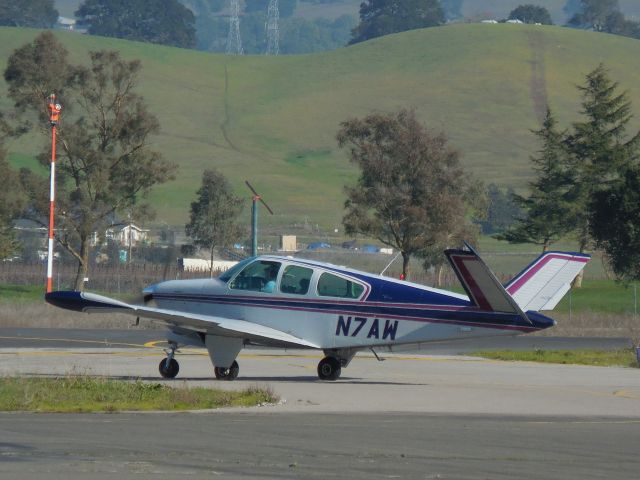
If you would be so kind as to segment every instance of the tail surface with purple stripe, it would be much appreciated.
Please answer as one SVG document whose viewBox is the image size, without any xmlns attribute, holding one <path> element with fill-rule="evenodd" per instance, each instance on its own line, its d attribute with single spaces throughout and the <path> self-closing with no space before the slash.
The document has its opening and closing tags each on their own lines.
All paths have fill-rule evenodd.
<svg viewBox="0 0 640 480">
<path fill-rule="evenodd" d="M 590 256 L 585 254 L 568 252 L 546 252 L 539 257 L 511 280 L 505 287 L 507 291 L 524 312 L 529 311 L 552 310 L 570 289 L 572 282 L 590 260 Z"/>
</svg>

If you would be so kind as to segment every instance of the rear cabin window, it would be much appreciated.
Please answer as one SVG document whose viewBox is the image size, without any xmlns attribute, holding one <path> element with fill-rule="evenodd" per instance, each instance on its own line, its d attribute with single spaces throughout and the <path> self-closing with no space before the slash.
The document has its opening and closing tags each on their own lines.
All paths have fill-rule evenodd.
<svg viewBox="0 0 640 480">
<path fill-rule="evenodd" d="M 280 292 L 285 293 L 303 295 L 308 294 L 310 282 L 313 274 L 313 270 L 308 268 L 292 265 L 285 267 L 280 284 Z"/>
<path fill-rule="evenodd" d="M 360 297 L 364 291 L 364 287 L 359 284 L 343 278 L 327 273 L 323 273 L 319 278 L 317 290 L 319 296 L 325 296 L 345 298 L 356 299 Z"/>
<path fill-rule="evenodd" d="M 259 260 L 252 263 L 245 267 L 233 280 L 229 285 L 231 289 L 272 293 L 275 289 L 276 281 L 281 264 L 279 262 Z"/>
</svg>

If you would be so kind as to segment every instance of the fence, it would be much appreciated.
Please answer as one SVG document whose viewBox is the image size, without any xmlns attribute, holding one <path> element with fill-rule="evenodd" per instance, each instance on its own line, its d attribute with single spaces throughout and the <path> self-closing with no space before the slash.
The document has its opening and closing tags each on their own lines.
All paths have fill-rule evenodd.
<svg viewBox="0 0 640 480">
<path fill-rule="evenodd" d="M 141 264 L 143 265 L 115 266 L 95 265 L 91 267 L 86 285 L 86 290 L 121 293 L 136 293 L 146 286 L 160 281 L 174 279 L 202 278 L 209 276 L 209 270 L 180 271 L 176 265 Z M 46 285 L 46 267 L 40 263 L 28 264 L 9 262 L 0 262 L 0 284 L 27 285 Z M 54 290 L 70 289 L 74 286 L 77 269 L 74 265 L 54 265 Z"/>
<path fill-rule="evenodd" d="M 164 265 L 148 263 L 116 266 L 96 265 L 91 266 L 86 289 L 106 292 L 129 293 L 139 292 L 144 286 L 165 280 L 209 277 L 209 269 L 183 271 L 174 263 Z M 323 261 L 371 272 L 381 272 L 394 257 L 390 255 L 375 254 L 342 250 L 331 250 L 327 251 L 301 251 L 299 257 Z M 0 283 L 22 285 L 46 285 L 46 273 L 44 264 L 27 264 L 11 262 L 0 262 Z M 509 254 L 488 252 L 483 254 L 483 258 L 501 281 L 505 282 L 536 258 L 538 253 L 525 253 Z M 443 288 L 460 288 L 459 283 L 455 275 L 448 265 L 444 266 L 439 283 L 435 271 L 424 271 L 418 258 L 412 260 L 411 266 L 412 270 L 411 281 L 431 286 L 438 285 Z M 54 264 L 54 289 L 68 289 L 73 287 L 76 273 L 76 265 Z M 591 279 L 601 279 L 608 278 L 601 259 L 596 255 L 587 267 L 586 276 Z M 390 277 L 399 278 L 402 260 L 398 257 L 384 273 Z"/>
</svg>

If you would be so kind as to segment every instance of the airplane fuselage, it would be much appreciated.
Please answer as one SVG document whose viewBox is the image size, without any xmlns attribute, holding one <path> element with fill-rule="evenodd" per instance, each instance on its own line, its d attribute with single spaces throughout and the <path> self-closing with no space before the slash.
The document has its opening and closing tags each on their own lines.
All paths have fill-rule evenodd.
<svg viewBox="0 0 640 480">
<path fill-rule="evenodd" d="M 188 312 L 201 315 L 213 315 L 243 320 L 281 330 L 295 337 L 304 338 L 323 349 L 364 348 L 490 335 L 514 335 L 548 327 L 553 323 L 525 324 L 514 314 L 483 311 L 472 304 L 466 296 L 420 285 L 333 266 L 322 263 L 284 257 L 259 257 L 264 261 L 280 263 L 275 289 L 270 292 L 234 288 L 233 275 L 219 279 L 164 281 L 145 290 L 160 308 Z M 339 298 L 320 294 L 319 279 L 324 274 L 333 275 L 362 286 L 362 294 L 355 298 Z M 287 267 L 300 266 L 312 270 L 308 288 L 305 294 L 282 292 L 283 276 Z"/>
</svg>

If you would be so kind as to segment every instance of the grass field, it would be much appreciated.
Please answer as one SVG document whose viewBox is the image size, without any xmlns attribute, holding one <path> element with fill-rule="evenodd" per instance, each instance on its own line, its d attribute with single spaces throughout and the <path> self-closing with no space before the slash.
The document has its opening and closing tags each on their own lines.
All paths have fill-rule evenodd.
<svg viewBox="0 0 640 480">
<path fill-rule="evenodd" d="M 545 350 L 523 351 L 481 351 L 472 353 L 472 355 L 490 359 L 509 361 L 525 361 L 545 363 L 589 365 L 598 366 L 621 366 L 638 368 L 635 349 L 630 348 L 626 349 L 608 351 L 596 350 Z"/>
<path fill-rule="evenodd" d="M 278 400 L 272 392 L 263 388 L 248 388 L 241 391 L 228 391 L 198 387 L 194 388 L 178 385 L 172 387 L 163 384 L 138 381 L 132 382 L 85 376 L 71 375 L 57 378 L 28 378 L 10 377 L 0 378 L 0 411 L 71 412 L 102 412 L 162 410 L 166 411 L 208 409 L 227 407 L 253 406 L 265 403 L 272 403 Z"/>
<path fill-rule="evenodd" d="M 73 62 L 85 61 L 87 50 L 116 49 L 126 58 L 141 58 L 144 68 L 139 88 L 162 123 L 162 135 L 154 139 L 154 147 L 181 166 L 176 181 L 158 188 L 152 196 L 158 211 L 157 224 L 183 225 L 204 168 L 217 167 L 230 177 L 238 193 L 248 196 L 243 181 L 248 178 L 276 212 L 276 216 L 260 216 L 263 227 L 312 223 L 329 230 L 341 224 L 344 185 L 357 177 L 344 152 L 337 149 L 335 135 L 341 120 L 378 111 L 388 111 L 411 106 L 431 128 L 445 130 L 463 153 L 463 161 L 478 178 L 523 188 L 531 173 L 528 158 L 537 148 L 529 129 L 536 128 L 544 99 L 548 98 L 564 127 L 575 118 L 580 98 L 574 86 L 600 62 L 604 62 L 640 109 L 640 70 L 633 67 L 640 52 L 640 40 L 556 27 L 468 24 L 412 31 L 321 54 L 271 57 L 252 56 L 232 57 L 126 41 L 62 33 L 56 34 L 70 51 Z M 0 69 L 11 52 L 38 34 L 35 30 L 2 28 L 0 32 Z M 31 164 L 37 145 L 47 139 L 30 137 L 8 143 L 11 160 L 17 165 Z M 4 84 L 0 84 L 0 109 L 9 105 Z M 640 127 L 638 116 L 633 126 Z"/>
</svg>

